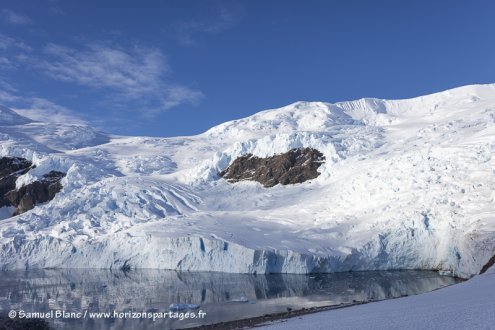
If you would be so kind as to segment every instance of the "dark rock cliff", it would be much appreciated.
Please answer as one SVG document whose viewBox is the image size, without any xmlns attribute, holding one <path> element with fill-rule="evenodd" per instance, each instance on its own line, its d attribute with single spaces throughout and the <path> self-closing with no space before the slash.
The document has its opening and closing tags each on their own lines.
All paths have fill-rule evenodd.
<svg viewBox="0 0 495 330">
<path fill-rule="evenodd" d="M 18 177 L 26 173 L 33 168 L 32 163 L 25 159 L 17 157 L 0 157 L 0 207 L 11 206 L 11 203 L 5 195 L 16 187 L 15 183 Z"/>
<path fill-rule="evenodd" d="M 32 209 L 37 204 L 47 202 L 53 199 L 58 192 L 62 189 L 61 180 L 66 174 L 56 171 L 51 171 L 44 175 L 42 179 L 16 189 L 16 181 L 18 177 L 26 173 L 34 167 L 31 162 L 25 159 L 17 157 L 2 157 L 0 160 L 0 207 L 9 206 L 14 206 L 16 209 L 14 215 L 20 214 Z"/>
<path fill-rule="evenodd" d="M 285 153 L 265 158 L 258 157 L 248 154 L 238 158 L 227 168 L 220 173 L 219 175 L 230 182 L 236 182 L 244 180 L 250 180 L 259 182 L 266 187 L 272 187 L 280 183 L 283 185 L 301 183 L 316 178 L 320 174 L 317 170 L 325 160 L 323 154 L 317 150 L 312 148 L 305 148 L 301 149 L 292 149 Z"/>
<path fill-rule="evenodd" d="M 64 173 L 56 171 L 52 171 L 47 174 L 45 174 L 41 180 L 33 182 L 27 185 L 23 186 L 17 190 L 12 190 L 7 193 L 6 196 L 13 206 L 16 206 L 16 210 L 14 214 L 15 215 L 21 214 L 33 208 L 37 204 L 46 202 L 52 200 L 55 196 L 62 188 L 60 181 L 65 175 Z"/>
</svg>

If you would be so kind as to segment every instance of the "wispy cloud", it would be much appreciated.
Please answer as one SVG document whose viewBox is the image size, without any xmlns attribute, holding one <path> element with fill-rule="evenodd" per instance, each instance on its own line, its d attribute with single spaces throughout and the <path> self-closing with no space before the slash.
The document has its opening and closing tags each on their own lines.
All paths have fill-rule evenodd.
<svg viewBox="0 0 495 330">
<path fill-rule="evenodd" d="M 16 94 L 16 90 L 12 88 L 9 84 L 5 82 L 0 80 L 0 100 L 1 104 L 8 104 L 12 102 L 15 102 L 19 100 L 19 98 Z"/>
<path fill-rule="evenodd" d="M 0 50 L 19 50 L 23 51 L 28 52 L 32 51 L 32 48 L 22 41 L 17 39 L 15 39 L 0 33 Z"/>
<path fill-rule="evenodd" d="M 198 40 L 198 35 L 202 33 L 211 34 L 220 32 L 229 29 L 239 22 L 242 16 L 242 8 L 234 6 L 232 2 L 229 7 L 225 5 L 216 8 L 216 11 L 212 18 L 208 19 L 192 20 L 184 21 L 177 23 L 175 27 L 176 33 L 176 38 L 181 45 L 186 46 L 195 46 L 199 44 Z"/>
<path fill-rule="evenodd" d="M 107 88 L 122 92 L 131 98 L 154 90 L 168 70 L 165 58 L 158 50 L 142 48 L 136 48 L 128 50 L 96 44 L 88 46 L 84 50 L 70 48 L 50 43 L 43 52 L 49 57 L 37 65 L 45 73 L 55 79 L 72 82 L 82 85 L 97 88 Z"/>
<path fill-rule="evenodd" d="M 13 67 L 13 63 L 6 57 L 2 56 L 0 56 L 0 67 L 3 68 L 11 68 Z"/>
<path fill-rule="evenodd" d="M 48 13 L 51 15 L 57 16 L 61 16 L 67 14 L 61 8 L 57 7 L 51 7 L 48 9 Z"/>
<path fill-rule="evenodd" d="M 24 25 L 29 24 L 33 21 L 30 18 L 24 15 L 20 14 L 8 9 L 3 9 L 2 11 L 2 15 L 5 21 L 6 21 L 11 24 L 16 25 Z"/>
<path fill-rule="evenodd" d="M 135 44 L 131 44 L 126 47 L 111 42 L 96 42 L 76 47 L 70 47 L 52 43 L 40 48 L 32 48 L 19 39 L 12 38 L 0 33 L 0 70 L 5 71 L 15 69 L 22 69 L 37 72 L 52 79 L 70 84 L 86 87 L 85 91 L 91 91 L 95 92 L 93 104 L 99 107 L 106 107 L 111 111 L 132 111 L 148 118 L 153 117 L 162 112 L 181 105 L 196 105 L 204 98 L 204 94 L 198 90 L 184 85 L 172 78 L 172 71 L 164 54 L 158 49 Z M 0 86 L 0 102 L 15 101 L 15 93 L 10 92 Z"/>
<path fill-rule="evenodd" d="M 18 114 L 36 121 L 62 123 L 83 124 L 87 124 L 86 120 L 81 119 L 77 113 L 65 107 L 43 98 L 20 95 L 19 91 L 7 82 L 0 80 L 0 105 L 12 107 Z"/>
<path fill-rule="evenodd" d="M 186 87 L 178 85 L 170 86 L 166 87 L 166 93 L 168 97 L 164 100 L 163 105 L 165 109 L 169 109 L 179 105 L 185 102 L 187 102 L 195 105 L 203 98 L 203 94 L 199 91 L 190 89 Z"/>
<path fill-rule="evenodd" d="M 30 47 L 23 42 L 19 40 L 9 37 L 0 33 L 0 69 L 5 70 L 15 69 L 20 67 L 19 58 L 23 58 L 27 54 L 32 51 L 31 47 Z"/>
<path fill-rule="evenodd" d="M 65 107 L 43 98 L 34 97 L 26 100 L 28 103 L 26 107 L 15 109 L 14 110 L 19 114 L 30 119 L 43 122 L 79 124 L 80 125 L 87 124 L 87 122 L 81 119 L 77 113 Z"/>
<path fill-rule="evenodd" d="M 113 101 L 119 102 L 127 100 L 135 101 L 142 105 L 145 114 L 150 115 L 183 104 L 196 104 L 204 97 L 201 92 L 171 81 L 170 72 L 166 57 L 157 49 L 144 47 L 135 45 L 129 48 L 125 48 L 114 45 L 102 44 L 91 44 L 79 49 L 54 44 L 50 44 L 44 48 L 42 59 L 29 60 L 33 66 L 46 75 L 56 80 L 73 83 L 95 89 L 110 92 Z"/>
<path fill-rule="evenodd" d="M 0 91 L 0 102 L 3 104 L 17 101 L 18 99 L 18 97 L 7 91 L 1 90 Z"/>
</svg>

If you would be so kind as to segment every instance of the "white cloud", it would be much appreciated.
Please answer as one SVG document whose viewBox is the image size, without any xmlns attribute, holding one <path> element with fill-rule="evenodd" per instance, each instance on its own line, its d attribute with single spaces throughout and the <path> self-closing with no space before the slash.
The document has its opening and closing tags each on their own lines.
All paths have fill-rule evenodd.
<svg viewBox="0 0 495 330">
<path fill-rule="evenodd" d="M 5 90 L 1 90 L 0 88 L 0 102 L 5 103 L 14 102 L 18 100 L 19 99 L 17 96 L 10 92 Z"/>
<path fill-rule="evenodd" d="M 166 89 L 167 98 L 164 100 L 163 104 L 165 109 L 169 109 L 185 102 L 190 103 L 195 105 L 199 103 L 204 96 L 201 92 L 193 90 L 183 86 L 175 85 L 177 86 L 171 86 Z"/>
<path fill-rule="evenodd" d="M 0 56 L 0 67 L 9 68 L 13 67 L 13 65 L 11 61 L 6 57 Z"/>
<path fill-rule="evenodd" d="M 8 103 L 18 101 L 19 97 L 15 94 L 17 94 L 17 90 L 12 86 L 8 83 L 2 80 L 0 80 L 0 102 L 4 103 Z"/>
<path fill-rule="evenodd" d="M 198 44 L 197 39 L 197 35 L 200 33 L 206 33 L 210 34 L 220 32 L 228 29 L 232 27 L 240 20 L 242 9 L 240 8 L 234 8 L 233 3 L 230 3 L 230 7 L 222 6 L 217 9 L 213 19 L 205 20 L 192 20 L 180 22 L 176 25 L 176 38 L 181 45 L 186 46 L 194 46 Z"/>
<path fill-rule="evenodd" d="M 19 58 L 26 56 L 26 54 L 32 51 L 32 48 L 27 45 L 22 41 L 12 38 L 0 33 L 0 69 L 13 69 L 19 67 Z"/>
<path fill-rule="evenodd" d="M 48 9 L 48 13 L 51 15 L 57 16 L 61 16 L 67 14 L 61 8 L 57 7 L 52 7 Z"/>
<path fill-rule="evenodd" d="M 0 33 L 0 49 L 5 50 L 12 49 L 20 51 L 30 52 L 32 49 L 31 47 L 27 45 L 22 41 L 12 38 Z"/>
<path fill-rule="evenodd" d="M 79 118 L 78 114 L 67 108 L 43 98 L 34 97 L 26 100 L 29 104 L 27 107 L 23 108 L 12 109 L 20 115 L 36 121 L 56 123 L 73 124 L 78 124 L 82 125 L 88 123 L 80 118 Z"/>
<path fill-rule="evenodd" d="M 81 49 L 72 48 L 54 44 L 50 44 L 44 48 L 44 59 L 29 59 L 31 64 L 45 74 L 56 80 L 69 82 L 99 90 L 112 91 L 111 98 L 117 104 L 127 100 L 136 101 L 143 105 L 150 114 L 162 110 L 166 110 L 182 104 L 197 104 L 203 96 L 201 92 L 178 84 L 170 82 L 169 76 L 170 70 L 166 58 L 158 49 L 135 46 L 128 48 L 104 44 L 90 44 Z"/>
<path fill-rule="evenodd" d="M 99 45 L 91 45 L 82 50 L 51 44 L 44 49 L 49 58 L 38 65 L 48 75 L 55 79 L 73 82 L 81 85 L 98 88 L 108 88 L 124 92 L 130 96 L 141 94 L 154 89 L 168 69 L 164 56 L 159 51 L 151 49 L 142 49 L 126 50 Z"/>
<path fill-rule="evenodd" d="M 0 105 L 9 107 L 20 115 L 36 121 L 61 123 L 86 124 L 87 122 L 81 119 L 77 113 L 65 107 L 43 98 L 33 97 L 19 96 L 19 91 L 7 82 L 0 80 Z"/>
<path fill-rule="evenodd" d="M 4 18 L 7 22 L 12 24 L 15 25 L 24 25 L 29 24 L 32 22 L 30 18 L 24 15 L 11 11 L 13 10 L 6 9 L 2 9 L 2 14 Z"/>
<path fill-rule="evenodd" d="M 166 57 L 159 49 L 134 45 L 125 48 L 118 45 L 107 43 L 91 43 L 79 48 L 65 46 L 51 43 L 41 49 L 31 48 L 21 40 L 15 39 L 0 33 L 0 70 L 4 70 L 24 68 L 37 71 L 55 80 L 90 88 L 99 94 L 94 97 L 94 103 L 116 109 L 138 112 L 145 116 L 150 117 L 167 110 L 184 104 L 197 105 L 204 96 L 202 92 L 179 83 L 171 79 L 171 71 Z M 16 95 L 5 90 L 0 93 L 0 101 L 7 102 L 13 101 Z"/>
<path fill-rule="evenodd" d="M 7 106 L 22 116 L 35 121 L 59 123 L 65 123 L 78 124 L 82 125 L 87 123 L 85 120 L 81 119 L 77 113 L 65 107 L 43 98 L 35 97 L 20 97 L 18 90 L 13 87 L 5 81 L 0 80 L 0 106 Z"/>
</svg>

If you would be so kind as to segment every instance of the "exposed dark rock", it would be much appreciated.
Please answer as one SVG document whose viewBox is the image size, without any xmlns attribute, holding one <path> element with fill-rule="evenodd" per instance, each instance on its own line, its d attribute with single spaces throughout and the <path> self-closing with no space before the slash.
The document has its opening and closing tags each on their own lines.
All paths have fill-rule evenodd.
<svg viewBox="0 0 495 330">
<path fill-rule="evenodd" d="M 0 207 L 9 206 L 11 205 L 10 201 L 6 198 L 5 194 L 13 189 L 15 189 L 15 184 L 17 177 L 18 176 L 11 175 L 0 179 Z"/>
<path fill-rule="evenodd" d="M 0 157 L 0 178 L 21 172 L 23 172 L 18 175 L 22 175 L 31 169 L 32 163 L 24 158 L 16 157 Z"/>
<path fill-rule="evenodd" d="M 11 204 L 17 207 L 14 215 L 21 214 L 33 208 L 37 204 L 46 202 L 52 200 L 55 196 L 62 188 L 60 181 L 65 175 L 63 172 L 52 171 L 42 177 L 44 178 L 21 187 L 17 190 L 12 190 L 6 194 L 7 199 L 11 202 Z"/>
<path fill-rule="evenodd" d="M 488 262 L 483 266 L 479 274 L 483 274 L 491 267 L 495 264 L 495 255 L 493 256 L 492 256 Z"/>
<path fill-rule="evenodd" d="M 19 176 L 25 174 L 34 167 L 31 162 L 25 159 L 16 157 L 2 157 L 0 160 L 0 207 L 8 206 L 12 206 L 16 207 L 15 215 L 23 213 L 33 208 L 37 204 L 46 202 L 52 200 L 55 196 L 62 188 L 60 181 L 66 174 L 56 171 L 52 171 L 44 175 L 42 179 L 31 183 L 16 190 L 16 181 Z"/>
<path fill-rule="evenodd" d="M 321 166 L 325 159 L 322 153 L 315 149 L 311 148 L 306 148 L 302 149 L 292 149 L 285 153 L 265 158 L 261 158 L 248 154 L 238 158 L 227 168 L 220 173 L 220 176 L 226 179 L 230 182 L 236 182 L 244 180 L 250 180 L 259 182 L 266 187 L 272 187 L 280 183 L 283 185 L 301 183 L 319 176 L 317 169 Z"/>
<path fill-rule="evenodd" d="M 28 172 L 33 167 L 31 162 L 23 158 L 15 157 L 0 157 L 0 207 L 9 206 L 12 204 L 9 201 L 5 196 L 6 193 L 14 189 L 15 189 L 15 183 L 18 177 Z"/>
</svg>

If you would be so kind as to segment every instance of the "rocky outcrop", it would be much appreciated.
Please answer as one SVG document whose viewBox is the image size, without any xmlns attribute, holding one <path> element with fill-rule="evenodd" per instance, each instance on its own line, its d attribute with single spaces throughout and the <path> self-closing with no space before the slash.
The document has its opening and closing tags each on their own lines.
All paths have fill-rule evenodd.
<svg viewBox="0 0 495 330">
<path fill-rule="evenodd" d="M 6 194 L 7 199 L 11 202 L 11 205 L 16 206 L 16 210 L 14 214 L 15 215 L 21 214 L 33 208 L 37 204 L 46 202 L 52 200 L 55 196 L 62 188 L 60 181 L 65 175 L 64 173 L 56 171 L 52 171 L 47 174 L 45 174 L 41 180 L 33 182 L 27 185 L 23 186 L 17 190 L 12 190 Z"/>
<path fill-rule="evenodd" d="M 280 183 L 283 185 L 301 183 L 316 178 L 320 174 L 317 170 L 325 160 L 323 154 L 317 150 L 312 148 L 303 148 L 299 149 L 292 149 L 285 153 L 265 158 L 258 157 L 248 154 L 238 158 L 227 168 L 220 173 L 219 175 L 230 182 L 236 182 L 244 180 L 249 180 L 256 181 L 262 184 L 266 187 L 272 187 Z"/>
<path fill-rule="evenodd" d="M 18 177 L 26 173 L 30 170 L 35 167 L 32 163 L 25 159 L 17 157 L 2 157 L 0 160 L 0 207 L 9 206 L 17 207 L 13 215 L 18 215 L 34 208 L 36 204 L 47 202 L 53 199 L 58 192 L 62 189 L 61 180 L 66 174 L 56 171 L 51 171 L 43 176 L 43 178 L 16 189 L 16 181 Z"/>
<path fill-rule="evenodd" d="M 15 157 L 0 157 L 0 207 L 8 206 L 12 205 L 6 196 L 8 192 L 16 188 L 16 181 L 18 177 L 26 173 L 34 167 L 31 162 L 23 158 Z"/>
<path fill-rule="evenodd" d="M 490 259 L 482 268 L 479 274 L 483 274 L 490 268 L 495 264 L 495 255 L 490 258 Z"/>
</svg>

